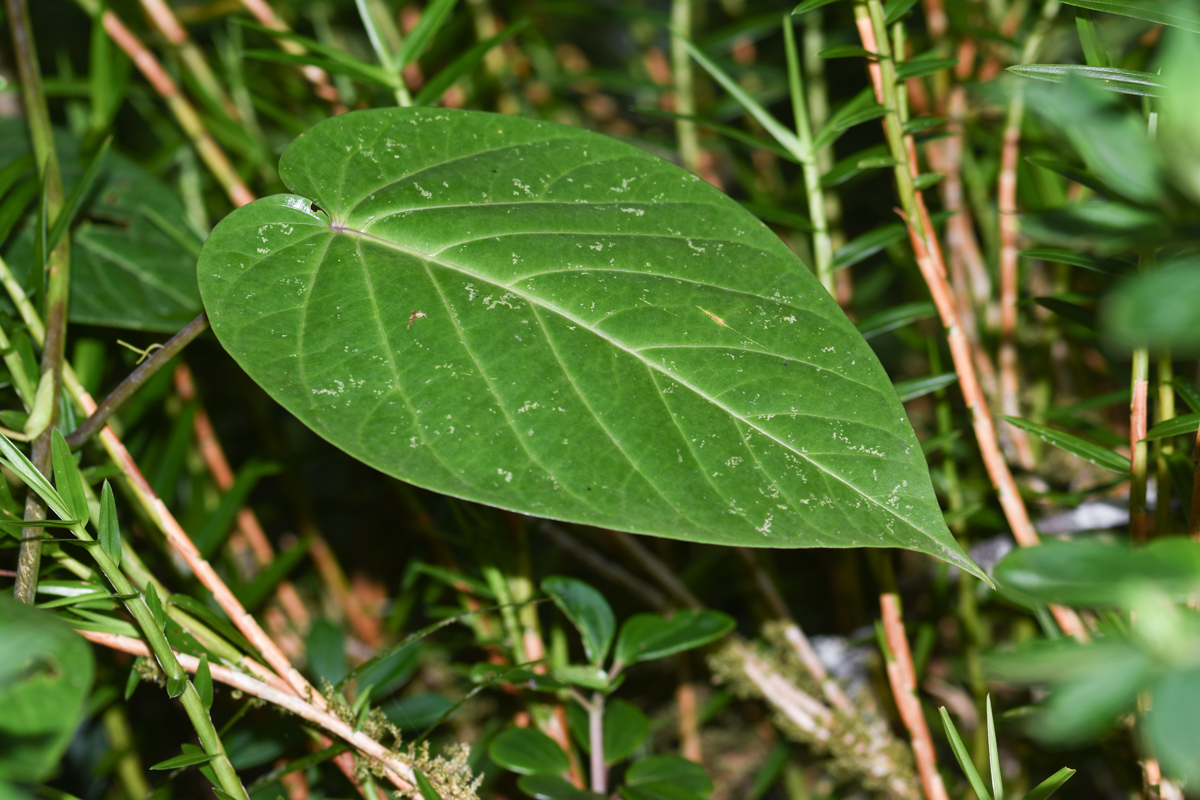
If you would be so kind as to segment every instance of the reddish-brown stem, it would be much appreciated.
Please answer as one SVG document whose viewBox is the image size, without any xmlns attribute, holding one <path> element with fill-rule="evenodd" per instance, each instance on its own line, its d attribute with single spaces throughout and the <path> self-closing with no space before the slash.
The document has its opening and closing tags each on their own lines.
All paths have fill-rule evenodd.
<svg viewBox="0 0 1200 800">
<path fill-rule="evenodd" d="M 912 136 L 899 143 L 893 142 L 893 157 L 909 162 L 896 168 L 897 179 L 902 196 L 911 192 L 911 208 L 917 219 L 909 219 L 905 213 L 897 210 L 907 225 L 917 263 L 943 323 L 959 384 L 969 411 L 982 459 L 1015 538 L 1021 546 L 1036 546 L 1039 540 L 1009 468 L 999 449 L 995 427 L 978 379 L 970 344 L 964 331 L 958 306 L 949 284 L 941 250 L 921 192 L 912 185 L 912 179 L 918 173 Z M 1077 614 L 1066 607 L 1051 606 L 1052 612 L 1065 633 L 1079 639 L 1087 639 L 1087 634 Z M 879 46 L 887 47 L 887 42 L 877 42 L 871 15 L 855 14 L 864 49 L 879 53 Z M 877 98 L 884 103 L 885 95 L 881 63 L 870 59 L 868 65 Z M 885 132 L 890 139 L 901 136 L 899 122 L 893 108 L 885 119 Z"/>
<path fill-rule="evenodd" d="M 359 731 L 325 708 L 288 692 L 285 688 L 272 685 L 220 664 L 213 663 L 209 666 L 212 679 L 280 707 L 320 727 L 343 740 L 360 752 L 384 765 L 393 784 L 403 791 L 411 791 L 413 787 L 412 767 L 380 743 Z M 116 634 L 79 630 L 78 633 L 94 643 L 134 655 L 151 658 L 151 651 L 141 639 Z M 181 667 L 194 674 L 199 666 L 199 659 L 191 655 L 175 653 Z"/>
<path fill-rule="evenodd" d="M 235 477 L 205 410 L 197 406 L 193 422 L 196 440 L 204 461 L 220 491 L 227 492 L 233 487 Z M 236 518 L 237 529 L 244 538 L 260 567 L 266 566 L 275 558 L 275 552 L 255 513 L 248 506 L 238 510 Z M 310 616 L 294 585 L 285 579 L 277 587 L 276 594 L 293 625 L 303 630 L 309 623 Z M 185 403 L 196 399 L 195 385 L 189 368 L 183 362 L 177 366 L 174 375 L 176 390 Z"/>
<path fill-rule="evenodd" d="M 1019 398 L 1019 382 L 1015 339 L 1018 313 L 1018 261 L 1017 173 L 1023 105 L 1019 95 L 1011 101 L 1003 137 L 997 197 L 1000 237 L 999 270 L 1000 342 L 999 357 L 1001 413 L 1016 417 L 1021 416 Z M 1009 446 L 1011 458 L 1027 471 L 1035 466 L 1027 434 L 1014 426 L 1006 426 L 1004 438 Z"/>
<path fill-rule="evenodd" d="M 338 92 L 330 82 L 328 74 L 318 67 L 309 65 L 300 68 L 302 75 L 314 86 L 314 93 L 329 104 L 334 115 L 344 113 L 347 109 L 341 102 Z M 262 26 L 281 32 L 290 32 L 289 26 L 277 16 L 267 0 L 242 0 L 242 4 L 257 20 Z M 302 55 L 305 51 L 304 47 L 290 40 L 280 39 L 276 41 L 285 52 Z"/>
<path fill-rule="evenodd" d="M 1148 381 L 1143 374 L 1133 380 L 1130 413 L 1130 440 L 1131 462 L 1134 478 L 1134 485 L 1131 489 L 1131 536 L 1135 544 L 1141 545 L 1146 543 L 1148 536 L 1148 516 L 1146 510 L 1145 486 L 1147 465 L 1146 438 L 1148 427 Z"/>
<path fill-rule="evenodd" d="M 887 662 L 887 675 L 901 719 L 909 733 L 914 757 L 926 800 L 949 800 L 944 784 L 937 768 L 936 754 L 929 729 L 916 692 L 916 677 L 910 649 L 904 629 L 899 595 L 888 592 L 880 596 L 883 628 L 890 656 Z"/>
<path fill-rule="evenodd" d="M 254 195 L 244 183 L 223 151 L 206 129 L 196 110 L 184 96 L 158 60 L 135 34 L 109 9 L 100 14 L 103 27 L 110 37 L 131 59 L 158 94 L 164 98 L 181 127 L 203 160 L 235 206 L 245 205 L 254 200 Z"/>
</svg>

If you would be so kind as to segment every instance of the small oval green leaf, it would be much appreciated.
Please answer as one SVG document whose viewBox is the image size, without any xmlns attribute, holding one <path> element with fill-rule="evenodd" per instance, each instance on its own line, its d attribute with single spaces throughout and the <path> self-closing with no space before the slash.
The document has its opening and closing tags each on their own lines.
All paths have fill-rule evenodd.
<svg viewBox="0 0 1200 800">
<path fill-rule="evenodd" d="M 607 655 L 616 630 L 615 618 L 611 608 L 601 593 L 581 580 L 558 576 L 552 576 L 543 580 L 541 587 L 553 600 L 558 607 L 580 632 L 589 659 L 595 666 L 601 666 Z"/>
<path fill-rule="evenodd" d="M 732 618 L 719 612 L 706 610 L 680 610 L 670 617 L 653 614 L 638 614 L 628 619 L 621 628 L 616 647 L 615 661 L 623 665 L 657 659 L 705 645 L 721 638 L 734 629 L 735 623 Z"/>
<path fill-rule="evenodd" d="M 514 772 L 526 775 L 560 775 L 568 771 L 569 763 L 566 755 L 556 742 L 541 731 L 530 728 L 513 728 L 503 732 L 494 739 L 489 748 L 489 754 L 492 760 L 501 766 Z"/>
</svg>

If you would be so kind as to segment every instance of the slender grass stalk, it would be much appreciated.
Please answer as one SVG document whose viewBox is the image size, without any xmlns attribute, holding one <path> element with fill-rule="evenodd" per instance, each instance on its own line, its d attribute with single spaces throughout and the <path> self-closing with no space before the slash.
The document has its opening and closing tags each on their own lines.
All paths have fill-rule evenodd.
<svg viewBox="0 0 1200 800">
<path fill-rule="evenodd" d="M 1018 312 L 1019 221 L 1017 203 L 1017 180 L 1022 122 L 1024 117 L 1024 97 L 1022 85 L 1018 83 L 1008 107 L 1004 129 L 997 197 L 999 241 L 998 266 L 1000 290 L 999 299 L 1001 337 L 998 362 L 1001 413 L 1020 418 L 1020 384 L 1017 366 L 1016 335 Z M 1032 64 L 1060 8 L 1059 0 L 1050 0 L 1043 7 L 1041 16 L 1026 41 L 1020 56 L 1020 64 Z M 1026 431 L 1007 425 L 1003 437 L 1009 446 L 1010 456 L 1024 469 L 1032 469 L 1036 464 Z"/>
<path fill-rule="evenodd" d="M 411 777 L 411 767 L 380 743 L 372 739 L 330 711 L 288 692 L 286 684 L 265 682 L 225 666 L 213 663 L 210 667 L 212 679 L 277 706 L 302 718 L 337 736 L 365 755 L 378 761 L 387 767 L 390 775 L 407 774 Z M 78 633 L 94 643 L 134 655 L 149 657 L 152 651 L 141 640 L 121 635 L 79 630 Z M 199 658 L 176 652 L 175 659 L 186 672 L 195 672 L 199 665 Z M 414 785 L 405 780 L 402 785 L 397 784 L 402 791 L 413 791 Z M 330 746 L 325 738 L 323 746 Z"/>
<path fill-rule="evenodd" d="M 587 707 L 589 738 L 590 762 L 590 790 L 599 794 L 607 794 L 607 769 L 605 761 L 603 727 L 605 707 L 605 695 L 601 692 L 595 691 Z"/>
<path fill-rule="evenodd" d="M 46 295 L 46 340 L 43 347 L 39 384 L 31 400 L 31 419 L 41 419 L 44 424 L 40 431 L 29 431 L 35 438 L 32 450 L 34 466 L 45 475 L 50 475 L 50 430 L 57 419 L 65 343 L 70 280 L 70 236 L 63 236 L 46 258 L 45 269 L 48 280 Z M 43 188 L 47 225 L 53 227 L 64 206 L 64 189 L 26 0 L 7 0 L 7 8 L 26 115 L 36 161 Z M 42 528 L 29 528 L 20 546 L 14 596 L 20 602 L 32 604 L 35 598 L 42 551 Z M 26 520 L 45 519 L 46 508 L 32 490 L 26 501 Z M 41 283 L 43 264 L 34 264 L 34 280 Z"/>
<path fill-rule="evenodd" d="M 803 148 L 802 170 L 808 202 L 809 213 L 813 228 L 812 234 L 814 258 L 817 277 L 829 293 L 837 299 L 837 288 L 833 271 L 833 250 L 826 213 L 825 196 L 820 184 L 821 171 L 813 146 L 814 135 L 808 112 L 799 57 L 797 51 L 791 14 L 785 14 L 782 21 L 788 71 L 788 79 L 796 131 Z"/>
<path fill-rule="evenodd" d="M 112 10 L 101 8 L 90 0 L 77 0 L 85 11 L 98 16 L 107 34 L 134 63 L 157 93 L 166 101 L 175 119 L 214 177 L 235 206 L 242 206 L 254 200 L 255 196 L 248 188 L 219 145 L 205 127 L 201 117 L 154 55 Z"/>
<path fill-rule="evenodd" d="M 970 345 L 963 330 L 956 302 L 948 281 L 940 246 L 934 233 L 922 195 L 912 183 L 917 172 L 913 142 L 904 136 L 897 100 L 897 81 L 881 0 L 856 0 L 855 17 L 864 48 L 881 56 L 867 62 L 878 100 L 885 105 L 884 129 L 892 156 L 897 163 L 894 173 L 904 218 L 909 230 L 918 264 L 946 330 L 951 353 L 965 401 L 971 413 L 976 437 L 984 463 L 1015 537 L 1021 546 L 1034 546 L 1040 542 L 1027 510 L 997 443 L 996 431 L 975 370 Z M 1087 634 L 1077 614 L 1069 608 L 1054 606 L 1051 610 L 1065 633 L 1084 640 Z"/>
<path fill-rule="evenodd" d="M 1148 424 L 1149 352 L 1144 348 L 1138 348 L 1133 353 L 1131 369 L 1131 389 L 1130 422 L 1131 480 L 1129 505 L 1130 509 L 1130 534 L 1136 545 L 1146 544 L 1148 536 L 1148 521 L 1146 509 L 1147 492 L 1148 452 L 1146 437 Z"/>
<path fill-rule="evenodd" d="M 696 111 L 694 92 L 694 76 L 690 57 L 683 40 L 690 41 L 692 34 L 692 13 L 694 0 L 672 0 L 670 23 L 676 35 L 671 39 L 671 59 L 674 90 L 674 111 L 684 117 L 694 116 Z M 675 121 L 676 137 L 682 165 L 692 173 L 699 173 L 701 168 L 698 132 L 695 124 L 687 119 L 680 118 Z"/>
<path fill-rule="evenodd" d="M 334 114 L 341 114 L 347 110 L 343 104 L 337 90 L 330 82 L 329 75 L 319 67 L 308 65 L 300 68 L 301 74 L 314 86 L 314 93 L 323 100 L 329 103 Z M 292 29 L 276 15 L 268 0 L 241 0 L 241 4 L 250 12 L 261 25 L 270 29 L 286 33 Z M 277 44 L 284 52 L 300 55 L 306 52 L 305 48 L 297 43 L 286 39 L 277 39 Z"/>
<path fill-rule="evenodd" d="M 184 27 L 180 24 L 174 13 L 164 0 L 141 0 L 141 5 L 146 15 L 169 43 L 176 49 L 183 64 L 192 76 L 200 90 L 214 107 L 220 108 L 231 120 L 241 123 L 245 122 L 238 107 L 233 101 L 210 65 L 203 52 L 191 38 Z"/>
<path fill-rule="evenodd" d="M 393 47 L 399 47 L 399 41 L 389 42 L 389 38 L 399 40 L 399 34 L 390 22 L 384 23 L 379 14 L 376 5 L 368 0 L 355 0 L 358 11 L 373 49 L 381 66 L 390 73 L 399 77 L 399 82 L 395 89 L 394 94 L 397 104 L 402 107 L 412 106 L 412 99 L 401 74 L 401 67 L 396 61 L 393 55 Z"/>
<path fill-rule="evenodd" d="M 1172 486 L 1171 476 L 1168 465 L 1174 454 L 1173 439 L 1162 439 L 1155 442 L 1154 454 L 1156 467 L 1156 500 L 1154 534 L 1159 537 L 1170 533 L 1170 498 Z M 1176 417 L 1174 389 L 1171 384 L 1173 377 L 1173 366 L 1169 350 L 1159 353 L 1156 373 L 1157 393 L 1156 424 Z"/>
<path fill-rule="evenodd" d="M 114 752 L 119 754 L 114 770 L 128 798 L 143 798 L 149 796 L 151 789 L 144 773 L 142 763 L 134 744 L 133 736 L 123 704 L 114 702 L 103 713 L 102 720 L 109 745 Z"/>
</svg>

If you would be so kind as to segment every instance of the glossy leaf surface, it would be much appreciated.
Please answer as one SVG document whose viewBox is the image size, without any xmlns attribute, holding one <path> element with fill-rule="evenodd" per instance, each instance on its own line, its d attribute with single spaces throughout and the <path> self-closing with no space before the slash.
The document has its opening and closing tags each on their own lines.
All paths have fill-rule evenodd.
<svg viewBox="0 0 1200 800">
<path fill-rule="evenodd" d="M 91 649 L 87 642 L 48 612 L 34 609 L 5 596 L 0 599 L 0 709 L 0 780 L 31 782 L 50 777 L 69 743 L 82 714 L 92 683 L 94 669 Z"/>
<path fill-rule="evenodd" d="M 606 657 L 616 630 L 615 618 L 610 606 L 601 593 L 583 581 L 561 576 L 552 576 L 543 580 L 541 587 L 580 632 L 589 659 L 599 667 Z"/>
<path fill-rule="evenodd" d="M 529 728 L 513 728 L 503 732 L 494 739 L 489 747 L 488 753 L 493 761 L 502 766 L 517 773 L 529 775 L 559 775 L 568 771 L 569 765 L 566 755 L 554 740 L 537 729 Z"/>
<path fill-rule="evenodd" d="M 684 540 L 756 546 L 889 546 L 920 550 L 974 569 L 945 528 L 916 439 L 881 365 L 837 306 L 783 242 L 727 196 L 674 165 L 614 139 L 551 123 L 472 112 L 398 108 L 350 113 L 321 123 L 295 141 L 283 156 L 279 174 L 296 194 L 265 198 L 233 212 L 209 237 L 198 266 L 202 294 L 218 339 L 257 382 L 310 427 L 355 457 L 396 477 L 440 492 L 526 513 Z"/>
</svg>

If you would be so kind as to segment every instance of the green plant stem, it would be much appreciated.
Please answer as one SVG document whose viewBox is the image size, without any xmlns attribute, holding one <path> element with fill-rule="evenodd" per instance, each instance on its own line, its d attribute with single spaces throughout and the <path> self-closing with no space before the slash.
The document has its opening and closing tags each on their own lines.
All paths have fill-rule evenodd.
<svg viewBox="0 0 1200 800">
<path fill-rule="evenodd" d="M 125 795 L 130 798 L 144 798 L 150 794 L 151 789 L 143 771 L 143 765 L 136 749 L 124 706 L 120 702 L 111 704 L 104 712 L 102 719 L 111 752 L 120 754 L 114 770 L 125 791 Z"/>
<path fill-rule="evenodd" d="M 1171 477 L 1168 464 L 1174 453 L 1173 439 L 1160 439 L 1155 442 L 1154 452 L 1156 468 L 1156 503 L 1154 530 L 1156 537 L 1170 534 L 1170 498 L 1172 486 Z M 1156 373 L 1157 387 L 1157 405 L 1156 424 L 1176 417 L 1175 394 L 1171 383 L 1173 376 L 1173 366 L 1169 350 L 1159 354 Z"/>
<path fill-rule="evenodd" d="M 64 205 L 63 184 L 26 0 L 7 0 L 7 8 L 26 115 L 36 161 L 44 192 L 48 226 L 53 226 Z M 47 256 L 46 339 L 43 347 L 39 389 L 48 382 L 48 389 L 36 392 L 31 417 L 44 418 L 46 425 L 38 434 L 32 449 L 34 465 L 45 475 L 50 475 L 50 430 L 57 418 L 58 400 L 61 389 L 70 270 L 70 237 L 65 235 Z M 41 558 L 42 528 L 28 528 L 20 546 L 14 596 L 18 601 L 30 604 L 34 602 Z M 45 519 L 45 507 L 31 491 L 26 504 L 26 520 Z M 42 280 L 42 265 L 34 264 L 34 280 Z"/>
<path fill-rule="evenodd" d="M 107 421 L 129 397 L 185 347 L 209 327 L 208 315 L 203 312 L 143 362 L 114 389 L 100 404 L 95 411 L 73 432 L 65 438 L 72 449 L 77 449 L 103 428 Z"/>
<path fill-rule="evenodd" d="M 670 23 L 676 35 L 671 39 L 671 58 L 674 89 L 674 111 L 685 117 L 695 116 L 694 78 L 691 61 L 684 40 L 690 40 L 692 32 L 692 7 L 694 0 L 672 0 Z M 694 174 L 700 171 L 700 152 L 697 128 L 691 120 L 682 118 L 675 121 L 676 136 L 682 165 Z"/>
<path fill-rule="evenodd" d="M 1148 464 L 1146 435 L 1147 430 L 1149 354 L 1146 348 L 1138 348 L 1133 352 L 1131 372 L 1130 439 L 1132 477 L 1130 491 L 1131 536 L 1135 544 L 1146 544 L 1148 531 L 1146 505 Z"/>
<path fill-rule="evenodd" d="M 220 784 L 221 789 L 236 798 L 249 799 L 225 752 L 207 709 L 177 658 L 144 598 L 104 550 L 92 545 L 90 551 L 97 564 L 139 627 L 167 680 L 168 694 L 179 697 L 206 753 L 215 757 L 211 764 Z M 85 542 L 95 542 L 82 524 L 76 524 L 70 529 L 78 539 Z"/>
<path fill-rule="evenodd" d="M 836 287 L 833 269 L 833 252 L 826 212 L 825 197 L 820 185 L 821 171 L 813 146 L 813 132 L 804 91 L 804 83 L 795 39 L 793 23 L 790 14 L 784 14 L 783 28 L 788 70 L 788 79 L 796 131 L 803 148 L 801 160 L 810 217 L 813 228 L 813 250 L 817 277 L 829 293 L 836 299 Z"/>
<path fill-rule="evenodd" d="M 399 33 L 389 20 L 385 23 L 370 0 L 355 0 L 358 11 L 373 49 L 382 67 L 397 77 L 398 81 L 394 93 L 397 104 L 402 107 L 412 106 L 412 98 L 403 80 L 402 69 L 393 56 L 393 47 L 399 47 L 401 42 Z M 390 44 L 388 39 L 393 39 Z"/>
<path fill-rule="evenodd" d="M 589 731 L 590 767 L 590 785 L 593 792 L 604 795 L 607 791 L 607 772 L 605 760 L 603 737 L 603 728 L 605 705 L 605 698 L 602 692 L 595 691 L 587 708 Z"/>
<path fill-rule="evenodd" d="M 13 385 L 27 411 L 32 409 L 34 401 L 36 390 L 28 375 L 27 368 L 21 355 L 12 345 L 5 331 L 0 326 L 0 350 L 3 354 L 5 365 L 12 377 Z"/>
</svg>

